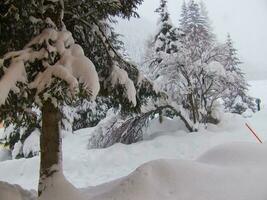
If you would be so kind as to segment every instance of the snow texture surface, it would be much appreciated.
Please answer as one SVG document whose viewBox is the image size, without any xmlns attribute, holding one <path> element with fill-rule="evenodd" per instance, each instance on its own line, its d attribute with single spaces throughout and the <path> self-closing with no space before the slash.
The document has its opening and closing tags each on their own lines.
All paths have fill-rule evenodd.
<svg viewBox="0 0 267 200">
<path fill-rule="evenodd" d="M 89 199 L 96 200 L 110 200 L 114 199 L 121 200 L 127 199 L 132 200 L 144 199 L 149 200 L 175 200 L 179 199 L 188 200 L 223 200 L 227 199 L 244 200 L 256 199 L 263 200 L 267 198 L 267 192 L 265 187 L 267 183 L 267 177 L 265 171 L 267 164 L 266 153 L 267 149 L 266 145 L 243 143 L 234 143 L 229 145 L 223 145 L 210 150 L 196 161 L 168 160 L 160 160 L 152 161 L 143 165 L 128 176 L 116 181 L 93 188 L 87 192 L 92 194 L 97 191 L 100 192 Z"/>
</svg>

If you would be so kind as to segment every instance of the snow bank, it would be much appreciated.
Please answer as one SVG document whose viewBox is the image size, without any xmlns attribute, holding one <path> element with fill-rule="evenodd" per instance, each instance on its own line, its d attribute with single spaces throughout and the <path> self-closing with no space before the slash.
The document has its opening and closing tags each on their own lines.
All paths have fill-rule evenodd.
<svg viewBox="0 0 267 200">
<path fill-rule="evenodd" d="M 85 200 L 85 199 L 79 190 L 74 187 L 71 183 L 66 180 L 63 174 L 59 172 L 54 174 L 50 177 L 48 179 L 46 184 L 46 188 L 38 199 L 39 200 Z"/>
<path fill-rule="evenodd" d="M 56 174 L 51 180 L 51 184 L 53 181 L 53 186 L 48 189 L 46 195 L 42 196 L 39 200 L 46 200 L 50 199 L 57 200 L 71 200 L 75 199 L 79 200 L 83 199 L 90 200 L 144 200 L 175 200 L 179 199 L 188 200 L 227 200 L 249 200 L 253 199 L 262 200 L 266 200 L 267 194 L 266 188 L 267 182 L 267 173 L 266 175 L 267 159 L 266 154 L 267 148 L 267 144 L 237 143 L 218 146 L 210 150 L 201 156 L 195 161 L 191 161 L 168 159 L 163 159 L 151 161 L 142 165 L 129 175 L 111 182 L 94 187 L 87 188 L 80 191 L 76 189 L 66 180 L 62 174 Z M 0 199 L 17 200 L 33 200 L 37 194 L 33 192 L 28 192 L 15 185 L 14 186 L 0 182 Z M 60 193 L 54 191 L 61 191 Z"/>
<path fill-rule="evenodd" d="M 257 167 L 258 168 L 267 166 L 267 159 L 266 155 L 267 149 L 267 144 L 263 144 L 243 143 L 232 143 L 228 144 L 218 145 L 201 156 L 197 159 L 200 163 L 201 162 L 214 165 L 226 167 L 247 167 L 245 166 L 254 167 L 256 171 Z"/>
<path fill-rule="evenodd" d="M 36 200 L 36 193 L 33 191 L 27 191 L 23 189 L 18 185 L 13 185 L 3 182 L 0 181 L 0 199 L 3 200 Z"/>
<path fill-rule="evenodd" d="M 267 196 L 266 186 L 267 184 L 267 176 L 266 172 L 267 162 L 267 156 L 263 156 L 267 149 L 267 145 L 245 144 L 239 144 L 224 145 L 211 150 L 205 154 L 197 161 L 167 160 L 160 160 L 152 161 L 143 165 L 129 175 L 119 180 L 102 185 L 93 188 L 89 188 L 85 193 L 90 196 L 90 200 L 110 200 L 114 199 L 119 200 L 138 200 L 142 199 L 149 200 L 175 200 L 179 199 L 186 200 L 227 200 L 249 200 L 253 199 L 262 200 L 266 200 Z M 226 155 L 222 154 L 226 151 Z M 234 165 L 226 165 L 231 163 Z"/>
</svg>

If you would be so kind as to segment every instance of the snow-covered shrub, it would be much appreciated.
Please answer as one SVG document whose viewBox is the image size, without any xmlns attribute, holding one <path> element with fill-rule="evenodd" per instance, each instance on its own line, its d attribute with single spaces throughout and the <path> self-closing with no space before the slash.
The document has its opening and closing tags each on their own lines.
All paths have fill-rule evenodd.
<svg viewBox="0 0 267 200">
<path fill-rule="evenodd" d="M 119 112 L 120 111 L 109 110 L 106 118 L 101 121 L 94 129 L 94 133 L 89 140 L 88 148 L 105 148 L 111 146 L 116 143 L 130 144 L 138 142 L 143 140 L 143 129 L 153 112 L 149 112 L 135 116 L 131 117 L 127 117 L 126 119 L 122 119 L 122 117 Z"/>
<path fill-rule="evenodd" d="M 143 106 L 143 112 L 132 116 L 124 117 L 120 111 L 109 110 L 106 118 L 101 121 L 94 129 L 94 133 L 92 135 L 89 140 L 88 147 L 89 149 L 96 148 L 105 148 L 110 146 L 116 143 L 130 144 L 138 142 L 143 140 L 144 136 L 144 132 L 150 120 L 155 118 L 155 117 L 159 116 L 160 123 L 162 123 L 161 118 L 160 120 L 162 114 L 174 117 L 179 117 L 189 131 L 193 131 L 193 124 L 189 124 L 190 120 L 186 116 L 182 108 L 178 106 L 179 107 L 172 106 L 168 104 L 160 106 L 157 106 L 161 104 L 157 102 L 155 106 L 149 105 Z"/>
<path fill-rule="evenodd" d="M 112 129 L 116 129 L 115 128 L 120 126 L 123 122 L 124 121 L 118 118 L 120 118 L 118 112 L 117 110 L 117 112 L 112 109 L 108 111 L 106 118 L 105 118 L 102 120 L 100 122 L 94 129 L 93 134 L 90 138 L 89 140 L 88 147 L 89 149 L 94 148 L 104 148 L 112 145 L 116 143 L 116 140 L 114 135 L 112 135 L 113 133 Z"/>
</svg>

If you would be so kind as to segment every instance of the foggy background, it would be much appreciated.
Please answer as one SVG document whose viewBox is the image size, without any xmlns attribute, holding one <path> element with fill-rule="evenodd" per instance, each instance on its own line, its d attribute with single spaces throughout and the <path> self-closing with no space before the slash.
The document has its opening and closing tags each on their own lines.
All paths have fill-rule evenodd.
<svg viewBox="0 0 267 200">
<path fill-rule="evenodd" d="M 217 35 L 217 39 L 221 42 L 225 41 L 227 33 L 230 33 L 233 40 L 235 48 L 238 50 L 238 55 L 243 62 L 242 69 L 246 74 L 246 77 L 250 80 L 254 80 L 267 79 L 267 0 L 202 0 L 206 5 L 212 25 L 214 33 Z M 155 33 L 158 16 L 154 11 L 159 5 L 159 0 L 144 0 L 143 4 L 139 7 L 138 12 L 140 15 L 140 19 L 124 20 L 120 20 L 118 25 L 116 27 L 118 32 L 124 35 L 123 41 L 125 42 L 126 48 L 129 54 L 135 61 L 139 62 L 144 52 L 144 45 L 149 36 Z M 180 11 L 183 1 L 184 0 L 168 0 L 168 8 L 174 25 L 178 25 L 178 21 L 180 17 Z"/>
</svg>

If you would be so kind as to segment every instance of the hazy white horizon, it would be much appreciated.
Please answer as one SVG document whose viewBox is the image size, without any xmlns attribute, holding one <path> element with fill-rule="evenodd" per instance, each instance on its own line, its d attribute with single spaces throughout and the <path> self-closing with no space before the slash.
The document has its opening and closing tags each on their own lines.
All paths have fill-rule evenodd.
<svg viewBox="0 0 267 200">
<path fill-rule="evenodd" d="M 225 40 L 227 33 L 230 33 L 238 50 L 239 56 L 244 63 L 242 67 L 249 80 L 260 79 L 267 79 L 267 4 L 267 0 L 203 0 L 207 7 L 214 31 L 217 36 L 219 41 L 222 42 Z M 156 23 L 158 17 L 154 10 L 159 6 L 159 0 L 145 0 L 138 10 L 141 18 L 137 20 L 133 20 L 130 22 L 122 22 L 122 28 L 118 28 L 120 32 L 125 35 L 125 38 L 134 37 L 133 34 L 139 37 L 139 43 L 140 43 L 143 35 L 143 42 L 149 35 L 155 31 Z M 180 10 L 183 0 L 168 0 L 168 7 L 173 23 L 177 24 L 180 17 Z M 132 44 L 137 45 L 139 49 L 144 47 L 136 41 L 135 41 Z M 130 26 L 135 26 L 131 29 L 138 31 L 135 33 L 128 31 Z M 129 48 L 135 48 L 131 44 Z"/>
</svg>

